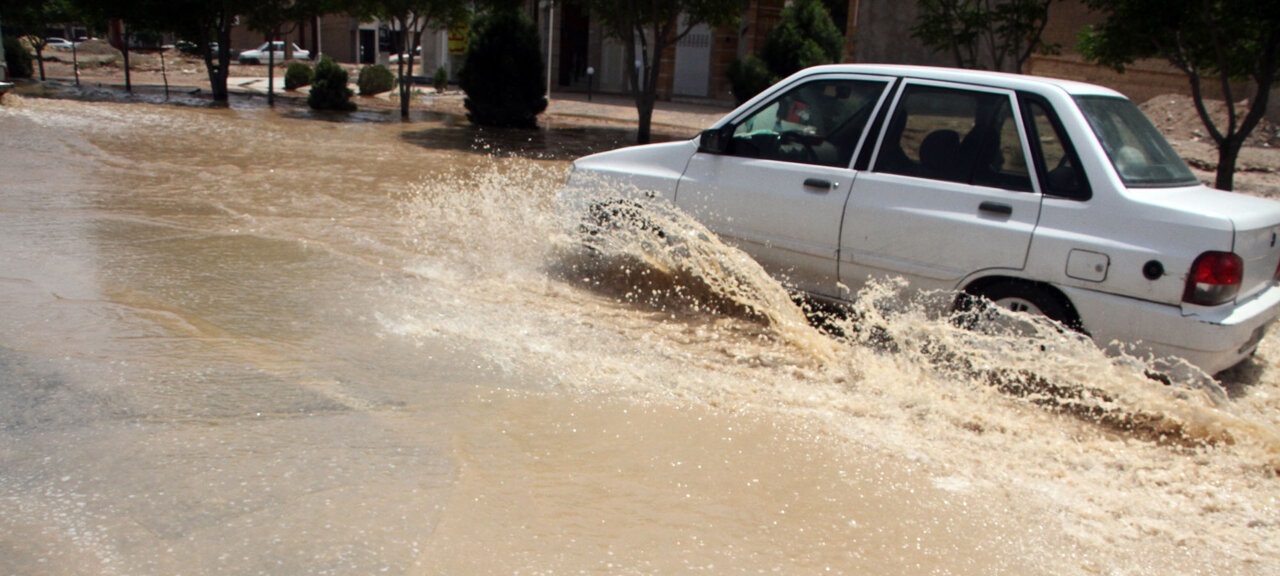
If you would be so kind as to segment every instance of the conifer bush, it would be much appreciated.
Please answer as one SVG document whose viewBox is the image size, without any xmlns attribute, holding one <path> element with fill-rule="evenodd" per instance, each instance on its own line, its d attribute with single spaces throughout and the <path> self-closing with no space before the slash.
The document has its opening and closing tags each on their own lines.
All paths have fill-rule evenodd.
<svg viewBox="0 0 1280 576">
<path fill-rule="evenodd" d="M 354 92 L 348 87 L 349 75 L 345 70 L 330 58 L 322 57 L 321 61 L 316 64 L 312 86 L 308 99 L 308 104 L 312 109 L 323 110 L 351 111 L 356 109 L 356 104 L 350 100 Z"/>
<path fill-rule="evenodd" d="M 437 93 L 443 93 L 447 88 L 449 80 L 449 75 L 446 69 L 442 66 L 438 67 L 433 77 L 433 86 Z"/>
<path fill-rule="evenodd" d="M 293 62 L 288 67 L 285 74 L 284 85 L 286 90 L 293 90 L 311 84 L 314 72 L 312 68 L 306 64 L 301 62 Z"/>
<path fill-rule="evenodd" d="M 737 104 L 742 104 L 775 83 L 777 79 L 770 72 L 762 59 L 754 54 L 748 54 L 741 59 L 735 59 L 730 65 L 728 72 L 731 88 Z"/>
<path fill-rule="evenodd" d="M 796 0 L 782 11 L 779 23 L 766 37 L 758 55 L 751 54 L 731 64 L 728 74 L 734 96 L 740 104 L 744 102 L 783 78 L 807 67 L 838 62 L 841 56 L 844 40 L 822 0 Z"/>
<path fill-rule="evenodd" d="M 3 45 L 6 63 L 9 75 L 14 78 L 31 78 L 34 72 L 32 56 L 17 38 L 11 35 L 6 35 L 3 39 Z"/>
<path fill-rule="evenodd" d="M 527 16 L 515 9 L 506 9 L 484 16 L 476 23 L 462 67 L 458 73 L 458 86 L 467 93 L 464 102 L 471 123 L 484 126 L 536 128 L 537 116 L 547 108 L 545 77 L 538 34 L 534 24 Z"/>
<path fill-rule="evenodd" d="M 385 65 L 378 64 L 361 68 L 357 82 L 360 96 L 370 96 L 389 91 L 395 88 L 395 74 Z"/>
<path fill-rule="evenodd" d="M 839 61 L 844 41 L 822 0 L 795 0 L 793 4 L 784 9 L 778 26 L 773 29 L 766 38 L 760 54 L 771 72 L 780 79 L 807 67 Z"/>
</svg>

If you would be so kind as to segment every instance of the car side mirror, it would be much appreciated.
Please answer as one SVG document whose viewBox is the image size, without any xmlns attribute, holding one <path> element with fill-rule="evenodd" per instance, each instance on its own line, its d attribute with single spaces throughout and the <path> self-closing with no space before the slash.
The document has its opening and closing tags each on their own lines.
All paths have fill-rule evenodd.
<svg viewBox="0 0 1280 576">
<path fill-rule="evenodd" d="M 728 153 L 732 140 L 734 127 L 730 124 L 719 128 L 705 130 L 700 133 L 699 138 L 699 146 L 698 151 L 713 154 L 724 154 Z"/>
</svg>

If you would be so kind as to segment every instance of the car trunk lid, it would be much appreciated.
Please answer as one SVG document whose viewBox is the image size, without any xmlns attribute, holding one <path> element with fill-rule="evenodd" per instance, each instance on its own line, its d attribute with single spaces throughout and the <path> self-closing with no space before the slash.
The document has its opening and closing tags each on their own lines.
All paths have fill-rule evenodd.
<svg viewBox="0 0 1280 576">
<path fill-rule="evenodd" d="M 1236 300 L 1242 300 L 1272 285 L 1280 262 L 1280 205 L 1272 201 L 1239 193 L 1221 191 L 1200 186 L 1172 189 L 1130 189 L 1130 195 L 1143 202 L 1193 216 L 1198 220 L 1217 220 L 1224 228 L 1230 226 L 1230 246 L 1204 246 L 1203 251 L 1218 250 L 1235 252 L 1244 262 L 1244 275 Z"/>
</svg>

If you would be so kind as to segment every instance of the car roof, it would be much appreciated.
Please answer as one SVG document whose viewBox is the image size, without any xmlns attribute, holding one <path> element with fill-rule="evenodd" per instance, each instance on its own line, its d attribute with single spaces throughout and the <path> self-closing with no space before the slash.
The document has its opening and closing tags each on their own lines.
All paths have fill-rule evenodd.
<svg viewBox="0 0 1280 576">
<path fill-rule="evenodd" d="M 795 76 L 804 76 L 829 73 L 847 73 L 889 76 L 974 84 L 1019 90 L 1052 87 L 1072 95 L 1098 95 L 1124 97 L 1121 93 L 1105 87 L 1082 82 L 1048 77 L 978 70 L 942 67 L 887 64 L 835 64 L 811 67 L 799 72 Z"/>
</svg>

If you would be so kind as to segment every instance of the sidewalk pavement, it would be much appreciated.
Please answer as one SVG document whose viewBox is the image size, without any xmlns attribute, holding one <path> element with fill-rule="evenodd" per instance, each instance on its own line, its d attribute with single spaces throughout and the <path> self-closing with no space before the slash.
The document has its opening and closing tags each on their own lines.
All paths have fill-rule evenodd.
<svg viewBox="0 0 1280 576">
<path fill-rule="evenodd" d="M 632 97 L 608 94 L 593 94 L 589 101 L 587 94 L 579 92 L 556 92 L 552 91 L 547 113 L 556 116 L 611 122 L 633 126 L 638 123 L 638 114 Z M 709 127 L 732 109 L 728 104 L 711 102 L 701 103 L 659 101 L 655 105 L 652 121 L 654 125 L 696 132 Z M 440 95 L 430 88 L 425 88 L 426 93 L 412 105 L 416 108 L 424 107 L 436 111 L 462 113 L 463 92 L 453 90 Z M 267 94 L 268 80 L 264 77 L 233 77 L 228 79 L 228 89 L 237 92 Z M 308 92 L 306 87 L 290 93 L 283 91 L 283 78 L 277 77 L 275 81 L 276 95 L 303 96 Z M 396 96 L 394 91 L 375 96 L 394 104 Z"/>
</svg>

